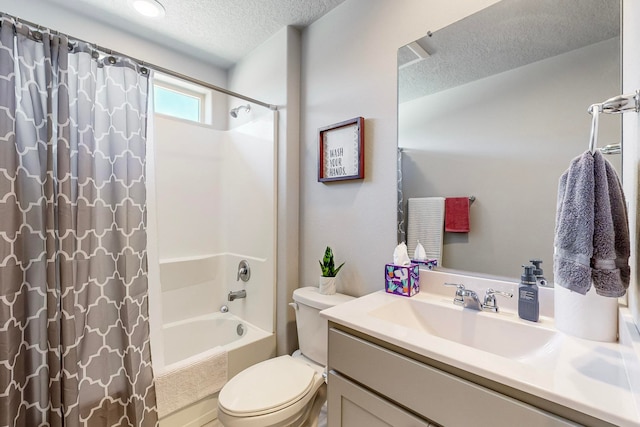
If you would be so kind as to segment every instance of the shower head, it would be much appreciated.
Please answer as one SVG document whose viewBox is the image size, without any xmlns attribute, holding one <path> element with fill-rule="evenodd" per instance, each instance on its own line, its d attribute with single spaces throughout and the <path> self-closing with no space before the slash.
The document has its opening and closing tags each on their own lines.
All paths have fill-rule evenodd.
<svg viewBox="0 0 640 427">
<path fill-rule="evenodd" d="M 237 107 L 230 110 L 230 113 L 229 113 L 232 118 L 237 118 L 238 116 L 239 111 L 242 109 L 246 110 L 246 112 L 250 112 L 251 108 L 250 104 L 246 104 L 248 105 L 242 105 Z"/>
</svg>

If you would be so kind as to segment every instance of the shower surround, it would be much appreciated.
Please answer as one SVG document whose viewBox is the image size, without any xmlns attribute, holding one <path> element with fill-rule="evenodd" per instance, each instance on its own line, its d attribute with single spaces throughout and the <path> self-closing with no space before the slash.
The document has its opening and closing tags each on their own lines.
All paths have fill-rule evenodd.
<svg viewBox="0 0 640 427">
<path fill-rule="evenodd" d="M 249 115 L 243 113 L 241 118 L 228 120 L 233 124 L 242 119 L 241 125 L 225 130 L 155 114 L 153 147 L 149 160 L 149 216 L 151 331 L 154 370 L 158 379 L 159 410 L 162 427 L 181 426 L 208 422 L 216 417 L 217 393 L 213 391 L 203 398 L 195 389 L 219 390 L 228 378 L 250 365 L 275 355 L 274 315 L 275 311 L 275 280 L 276 156 L 274 140 L 274 112 L 254 105 Z M 221 366 L 221 359 L 228 360 L 224 381 L 217 375 L 212 375 L 211 384 L 184 383 L 185 379 L 202 377 L 192 373 L 206 366 Z M 184 404 L 163 408 L 164 387 L 171 389 L 194 389 Z M 222 319 L 234 319 L 245 326 L 248 333 L 227 342 L 217 342 L 206 334 L 222 336 L 234 330 Z M 240 260 L 248 260 L 252 277 L 246 283 L 236 278 Z M 245 289 L 247 297 L 228 302 L 228 292 Z M 176 355 L 176 330 L 185 354 Z M 218 313 L 223 304 L 229 308 L 229 314 Z"/>
</svg>

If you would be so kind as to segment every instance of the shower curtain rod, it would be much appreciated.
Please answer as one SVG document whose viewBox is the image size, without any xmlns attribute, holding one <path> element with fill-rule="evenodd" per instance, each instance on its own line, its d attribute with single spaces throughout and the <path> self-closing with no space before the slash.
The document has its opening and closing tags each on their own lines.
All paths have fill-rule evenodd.
<svg viewBox="0 0 640 427">
<path fill-rule="evenodd" d="M 70 39 L 91 45 L 97 50 L 110 55 L 115 55 L 127 58 L 143 66 L 153 70 L 194 84 L 199 85 L 218 92 L 241 99 L 248 102 L 252 103 L 274 110 L 278 110 L 278 106 L 254 99 L 215 85 L 206 82 L 183 74 L 133 57 L 98 45 L 63 33 L 28 21 L 0 11 L 0 16 L 4 16 L 29 27 L 40 30 L 45 29 L 57 35 L 64 35 Z"/>
</svg>

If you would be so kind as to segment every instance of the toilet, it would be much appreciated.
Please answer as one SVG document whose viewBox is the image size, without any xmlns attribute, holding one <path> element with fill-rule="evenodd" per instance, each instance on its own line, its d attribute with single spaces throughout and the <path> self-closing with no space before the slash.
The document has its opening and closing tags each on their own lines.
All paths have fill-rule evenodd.
<svg viewBox="0 0 640 427">
<path fill-rule="evenodd" d="M 304 287 L 294 290 L 292 306 L 295 310 L 299 345 L 300 349 L 290 355 L 281 356 L 261 362 L 242 371 L 225 384 L 219 394 L 218 405 L 218 420 L 224 427 L 274 427 L 278 426 L 307 427 L 317 427 L 318 417 L 326 399 L 326 384 L 323 376 L 327 361 L 327 320 L 318 315 L 321 310 L 352 300 L 353 297 L 341 294 L 325 295 L 320 294 L 317 287 Z"/>
</svg>

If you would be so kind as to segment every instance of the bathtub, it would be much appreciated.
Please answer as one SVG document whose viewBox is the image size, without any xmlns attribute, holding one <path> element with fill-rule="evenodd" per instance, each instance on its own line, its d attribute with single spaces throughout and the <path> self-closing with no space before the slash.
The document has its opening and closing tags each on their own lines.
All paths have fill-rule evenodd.
<svg viewBox="0 0 640 427">
<path fill-rule="evenodd" d="M 156 383 L 161 427 L 172 427 L 201 426 L 217 418 L 217 392 L 224 382 L 251 365 L 275 356 L 275 336 L 229 313 L 216 312 L 211 314 L 200 316 L 163 325 L 165 367 L 156 371 Z M 197 383 L 205 378 L 208 384 Z M 168 407 L 166 397 L 171 397 Z M 220 372 L 210 372 L 219 368 Z"/>
</svg>

